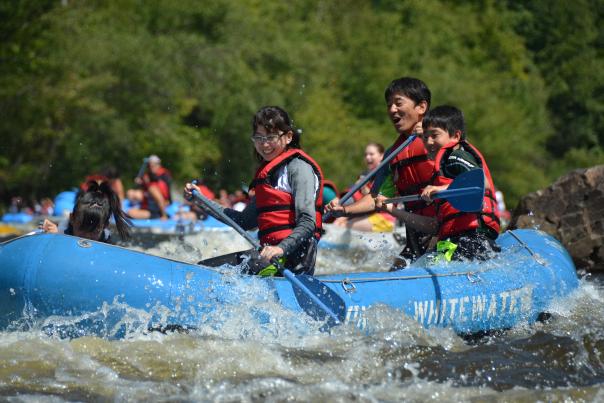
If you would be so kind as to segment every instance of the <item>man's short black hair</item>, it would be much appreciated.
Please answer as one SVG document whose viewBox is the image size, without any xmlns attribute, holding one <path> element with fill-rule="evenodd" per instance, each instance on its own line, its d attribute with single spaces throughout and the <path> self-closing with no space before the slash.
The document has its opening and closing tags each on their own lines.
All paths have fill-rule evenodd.
<svg viewBox="0 0 604 403">
<path fill-rule="evenodd" d="M 429 109 L 431 100 L 431 92 L 425 83 L 420 79 L 409 77 L 404 77 L 393 80 L 385 90 L 385 101 L 388 103 L 393 95 L 398 93 L 411 99 L 417 104 L 423 101 L 427 101 L 427 109 Z"/>
</svg>

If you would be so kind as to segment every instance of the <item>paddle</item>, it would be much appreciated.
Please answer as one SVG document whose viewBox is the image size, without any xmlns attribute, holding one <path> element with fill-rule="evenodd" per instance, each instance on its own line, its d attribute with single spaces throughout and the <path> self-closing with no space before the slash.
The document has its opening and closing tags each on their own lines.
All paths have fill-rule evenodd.
<svg viewBox="0 0 604 403">
<path fill-rule="evenodd" d="M 416 134 L 413 134 L 408 137 L 406 141 L 404 142 L 391 152 L 381 161 L 379 165 L 372 170 L 360 180 L 340 199 L 339 204 L 342 205 L 355 193 L 361 188 L 370 180 L 371 180 L 380 169 L 387 164 L 397 155 L 404 149 L 408 146 L 415 140 L 417 136 Z M 331 212 L 327 212 L 323 217 L 324 222 L 332 216 Z"/>
<path fill-rule="evenodd" d="M 433 194 L 431 199 L 445 199 L 455 208 L 464 212 L 476 212 L 481 211 L 483 202 L 485 188 L 484 187 L 484 172 L 480 169 L 477 169 L 465 172 L 456 177 L 450 185 L 448 189 Z M 385 204 L 412 201 L 420 200 L 422 195 L 410 195 L 401 197 L 389 198 L 384 201 Z"/>
<path fill-rule="evenodd" d="M 137 174 L 135 178 L 142 178 L 144 174 L 145 173 L 149 158 L 145 157 L 144 159 L 143 157 L 143 162 L 139 169 Z"/>
<path fill-rule="evenodd" d="M 327 314 L 336 325 L 345 319 L 345 304 L 339 295 L 321 282 L 313 277 L 308 275 L 296 275 L 289 270 L 281 266 L 276 258 L 270 261 L 278 270 L 282 272 L 285 278 L 292 283 L 294 289 L 294 293 L 298 302 L 305 312 L 315 319 L 324 320 Z M 260 243 L 234 221 L 219 209 L 209 200 L 194 189 L 192 193 L 194 198 L 201 202 L 213 215 L 229 225 L 248 241 L 253 247 L 260 251 L 261 247 Z"/>
</svg>

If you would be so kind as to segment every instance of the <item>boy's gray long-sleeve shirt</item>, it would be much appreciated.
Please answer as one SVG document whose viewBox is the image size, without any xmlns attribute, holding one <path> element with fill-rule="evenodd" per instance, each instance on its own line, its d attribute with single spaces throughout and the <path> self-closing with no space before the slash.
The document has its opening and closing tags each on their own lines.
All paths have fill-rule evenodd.
<svg viewBox="0 0 604 403">
<path fill-rule="evenodd" d="M 292 233 L 277 245 L 283 249 L 285 255 L 291 254 L 299 247 L 314 236 L 316 225 L 316 215 L 315 204 L 316 194 L 315 185 L 316 177 L 312 167 L 309 163 L 297 158 L 295 158 L 287 164 L 288 181 L 291 186 L 295 209 L 295 218 L 296 224 Z M 228 216 L 243 228 L 247 230 L 256 229 L 258 225 L 257 220 L 258 214 L 254 197 L 242 212 L 227 208 L 218 207 Z"/>
</svg>

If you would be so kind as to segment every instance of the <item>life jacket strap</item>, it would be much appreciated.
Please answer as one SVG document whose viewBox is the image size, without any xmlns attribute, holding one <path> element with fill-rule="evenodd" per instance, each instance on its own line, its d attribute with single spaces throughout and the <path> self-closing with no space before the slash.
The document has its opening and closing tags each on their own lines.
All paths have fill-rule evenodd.
<svg viewBox="0 0 604 403">
<path fill-rule="evenodd" d="M 396 169 L 408 166 L 413 164 L 419 162 L 427 161 L 428 159 L 427 153 L 422 155 L 420 155 L 407 158 L 403 159 L 392 164 L 392 167 L 396 168 Z"/>
<path fill-rule="evenodd" d="M 293 206 L 287 205 L 272 205 L 274 206 L 269 206 L 265 207 L 257 208 L 257 212 L 260 213 L 270 212 L 279 211 L 292 211 L 294 210 Z"/>
<path fill-rule="evenodd" d="M 275 232 L 289 229 L 293 229 L 296 225 L 282 225 L 280 226 L 276 226 L 262 230 L 258 231 L 258 237 L 261 238 L 271 233 Z"/>
</svg>

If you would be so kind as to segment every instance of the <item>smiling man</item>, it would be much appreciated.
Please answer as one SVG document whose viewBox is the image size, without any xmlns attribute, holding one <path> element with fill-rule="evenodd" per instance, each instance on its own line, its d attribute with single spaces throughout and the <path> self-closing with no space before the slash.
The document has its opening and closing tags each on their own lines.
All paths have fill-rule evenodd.
<svg viewBox="0 0 604 403">
<path fill-rule="evenodd" d="M 326 211 L 332 211 L 335 216 L 348 216 L 375 211 L 375 197 L 379 194 L 390 197 L 418 194 L 429 184 L 434 174 L 434 162 L 429 160 L 422 139 L 418 136 L 414 141 L 391 160 L 389 164 L 380 170 L 377 174 L 370 193 L 352 204 L 344 206 L 335 201 L 326 206 Z M 424 82 L 416 78 L 402 77 L 391 82 L 385 91 L 385 98 L 387 106 L 387 112 L 399 137 L 386 152 L 385 157 L 406 140 L 412 133 L 421 134 L 421 123 L 424 116 L 429 110 L 431 98 L 430 91 Z M 407 234 L 407 244 L 401 255 L 402 259 L 398 259 L 394 266 L 401 266 L 408 260 L 413 260 L 425 252 L 427 241 L 421 238 L 429 238 L 408 229 Z M 435 211 L 432 205 L 428 205 L 422 201 L 406 203 L 405 209 L 414 213 L 431 217 L 435 216 Z"/>
</svg>

